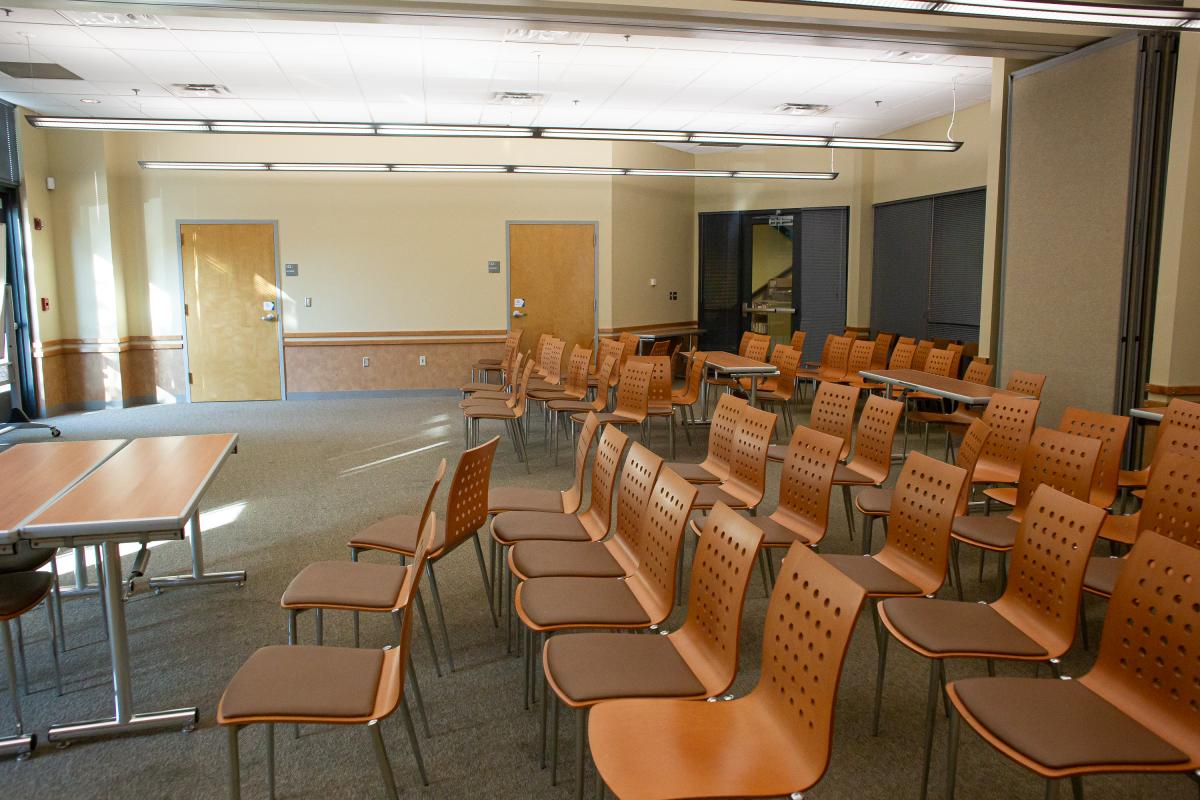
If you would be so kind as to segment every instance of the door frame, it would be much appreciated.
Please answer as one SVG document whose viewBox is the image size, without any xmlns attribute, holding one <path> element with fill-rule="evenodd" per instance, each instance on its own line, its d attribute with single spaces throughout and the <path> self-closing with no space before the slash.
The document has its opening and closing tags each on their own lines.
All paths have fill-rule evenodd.
<svg viewBox="0 0 1200 800">
<path fill-rule="evenodd" d="M 511 228 L 516 225 L 590 225 L 593 229 L 593 332 L 592 349 L 594 353 L 598 347 L 599 329 L 599 314 L 598 307 L 599 299 L 598 220 L 506 220 L 505 225 L 505 290 L 503 299 L 505 304 L 506 332 L 511 331 L 512 324 L 511 303 Z"/>
<path fill-rule="evenodd" d="M 191 382 L 187 380 L 190 368 L 188 336 L 185 311 L 186 299 L 185 278 L 183 256 L 182 225 L 272 225 L 273 237 L 274 267 L 277 312 L 279 316 L 279 325 L 277 329 L 277 346 L 281 400 L 287 400 L 285 365 L 283 346 L 284 335 L 283 294 L 281 282 L 279 236 L 279 220 L 177 219 L 175 225 L 175 244 L 177 252 L 179 283 L 179 309 L 182 328 L 184 371 L 185 402 L 192 403 Z"/>
</svg>

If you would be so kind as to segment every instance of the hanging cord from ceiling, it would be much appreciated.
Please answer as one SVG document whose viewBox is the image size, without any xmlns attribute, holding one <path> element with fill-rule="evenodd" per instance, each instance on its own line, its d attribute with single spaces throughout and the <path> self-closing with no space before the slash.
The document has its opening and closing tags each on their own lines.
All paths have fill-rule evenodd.
<svg viewBox="0 0 1200 800">
<path fill-rule="evenodd" d="M 956 75 L 953 80 L 952 85 L 952 111 L 949 125 L 947 130 L 946 137 L 947 141 L 953 141 L 952 134 L 956 119 L 957 107 L 957 88 L 960 76 Z"/>
</svg>

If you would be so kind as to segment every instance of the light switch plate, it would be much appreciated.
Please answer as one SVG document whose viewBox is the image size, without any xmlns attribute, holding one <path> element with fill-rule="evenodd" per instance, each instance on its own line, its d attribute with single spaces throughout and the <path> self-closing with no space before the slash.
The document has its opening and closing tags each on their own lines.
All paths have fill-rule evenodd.
<svg viewBox="0 0 1200 800">
<path fill-rule="evenodd" d="M 312 298 L 310 297 L 305 297 L 304 300 L 304 306 L 307 307 L 311 308 L 312 306 Z"/>
</svg>

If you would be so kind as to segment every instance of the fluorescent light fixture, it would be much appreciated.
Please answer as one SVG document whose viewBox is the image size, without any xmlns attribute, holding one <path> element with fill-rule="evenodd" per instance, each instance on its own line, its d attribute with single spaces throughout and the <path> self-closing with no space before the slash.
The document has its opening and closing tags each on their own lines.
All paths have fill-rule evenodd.
<svg viewBox="0 0 1200 800">
<path fill-rule="evenodd" d="M 956 151 L 962 146 L 962 142 L 930 140 L 878 139 L 847 137 L 830 137 L 827 146 L 831 147 L 855 149 L 917 150 L 926 151 L 944 151 L 949 152 Z"/>
<path fill-rule="evenodd" d="M 1166 5 L 1075 2 L 1071 0 L 1056 2 L 1049 0 L 958 0 L 954 2 L 928 2 L 924 0 L 772 0 L 786 4 L 851 7 L 859 8 L 866 7 L 884 10 L 1003 18 L 1042 22 L 1078 23 L 1122 27 L 1196 30 L 1200 28 L 1200 9 Z"/>
<path fill-rule="evenodd" d="M 689 141 L 693 143 L 718 144 L 736 144 L 823 147 L 827 144 L 829 136 L 766 134 L 703 132 L 690 134 Z"/>
<path fill-rule="evenodd" d="M 687 142 L 690 133 L 681 131 L 628 130 L 610 129 L 563 128 L 545 128 L 540 130 L 540 136 L 544 138 L 567 139 L 612 140 L 646 141 L 657 142 Z"/>
<path fill-rule="evenodd" d="M 700 170 L 678 169 L 653 169 L 631 168 L 626 170 L 626 174 L 633 176 L 689 177 L 723 177 L 727 178 L 732 176 L 732 172 L 725 170 Z"/>
<path fill-rule="evenodd" d="M 622 175 L 627 171 L 621 168 L 605 167 L 545 166 L 516 166 L 511 170 L 515 173 L 542 174 L 603 175 Z"/>
<path fill-rule="evenodd" d="M 207 124 L 214 133 L 298 134 L 306 134 L 371 135 L 375 133 L 375 127 L 369 123 L 306 123 L 284 122 L 226 121 L 214 121 Z"/>
<path fill-rule="evenodd" d="M 206 132 L 208 128 L 206 122 L 195 120 L 142 119 L 106 118 L 54 117 L 27 117 L 34 127 L 97 130 Z"/>
<path fill-rule="evenodd" d="M 139 161 L 140 166 L 146 169 L 177 170 L 226 171 L 266 171 L 269 167 L 267 163 L 244 162 L 197 162 L 175 161 Z"/>
<path fill-rule="evenodd" d="M 509 171 L 507 166 L 499 165 L 413 164 L 391 164 L 390 168 L 392 172 L 421 173 L 437 172 L 444 173 L 501 173 Z"/>
<path fill-rule="evenodd" d="M 529 138 L 535 136 L 534 128 L 509 126 L 443 125 L 413 125 L 379 124 L 375 126 L 377 133 L 384 135 L 434 137 L 477 137 L 500 138 Z"/>
<path fill-rule="evenodd" d="M 269 168 L 273 171 L 297 171 L 320 172 L 389 172 L 389 164 L 323 163 L 270 163 Z"/>
<path fill-rule="evenodd" d="M 839 173 L 833 172 L 787 172 L 765 171 L 734 171 L 732 177 L 736 178 L 767 179 L 820 180 L 831 180 L 836 179 Z"/>
</svg>

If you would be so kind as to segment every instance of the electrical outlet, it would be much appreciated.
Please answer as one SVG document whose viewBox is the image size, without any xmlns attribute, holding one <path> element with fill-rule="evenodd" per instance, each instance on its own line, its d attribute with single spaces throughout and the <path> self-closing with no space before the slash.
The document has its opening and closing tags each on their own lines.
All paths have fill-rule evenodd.
<svg viewBox="0 0 1200 800">
<path fill-rule="evenodd" d="M 362 359 L 362 365 L 365 369 L 366 368 L 370 366 L 370 358 L 364 356 Z"/>
<path fill-rule="evenodd" d="M 419 366 L 423 367 L 427 365 L 426 356 L 423 354 L 419 356 Z"/>
<path fill-rule="evenodd" d="M 304 306 L 307 307 L 311 308 L 312 306 L 312 298 L 310 297 L 304 297 Z"/>
</svg>

